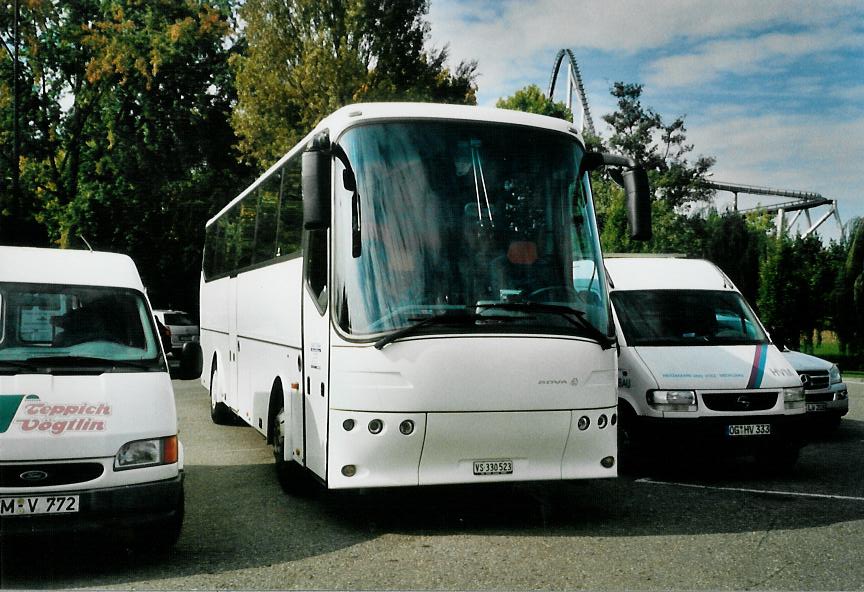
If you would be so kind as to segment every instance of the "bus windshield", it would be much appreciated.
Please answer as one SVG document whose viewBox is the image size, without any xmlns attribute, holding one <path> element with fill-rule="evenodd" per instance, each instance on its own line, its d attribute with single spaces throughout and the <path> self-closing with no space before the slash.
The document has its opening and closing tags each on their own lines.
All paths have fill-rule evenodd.
<svg viewBox="0 0 864 592">
<path fill-rule="evenodd" d="M 15 369 L 45 371 L 61 368 L 66 372 L 78 367 L 90 371 L 163 371 L 164 367 L 150 316 L 143 296 L 134 290 L 110 287 L 0 282 L 0 373 Z"/>
<path fill-rule="evenodd" d="M 587 175 L 578 176 L 583 149 L 574 137 L 561 133 L 513 125 L 430 120 L 369 124 L 350 129 L 338 141 L 350 164 L 336 163 L 333 306 L 337 324 L 347 335 L 361 340 L 419 324 L 420 332 L 493 332 L 609 335 L 609 320 L 605 281 Z M 434 317 L 451 317 L 454 322 L 427 322 Z"/>
<path fill-rule="evenodd" d="M 629 346 L 673 346 L 752 345 L 768 343 L 768 339 L 756 319 L 755 315 L 741 295 L 730 291 L 692 290 L 630 290 L 612 292 L 612 301 L 620 322 L 623 335 Z"/>
</svg>

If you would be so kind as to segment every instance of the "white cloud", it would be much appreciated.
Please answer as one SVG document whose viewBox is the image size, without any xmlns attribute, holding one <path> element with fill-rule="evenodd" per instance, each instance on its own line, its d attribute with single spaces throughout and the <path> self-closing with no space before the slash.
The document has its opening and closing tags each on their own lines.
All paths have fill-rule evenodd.
<svg viewBox="0 0 864 592">
<path fill-rule="evenodd" d="M 818 55 L 824 52 L 864 46 L 864 38 L 853 31 L 834 28 L 825 28 L 797 33 L 769 33 L 750 38 L 737 37 L 707 42 L 691 53 L 660 58 L 649 65 L 647 83 L 653 85 L 671 87 L 710 82 L 725 74 L 752 74 L 772 71 L 771 66 L 779 61 L 782 68 L 790 60 Z"/>
</svg>

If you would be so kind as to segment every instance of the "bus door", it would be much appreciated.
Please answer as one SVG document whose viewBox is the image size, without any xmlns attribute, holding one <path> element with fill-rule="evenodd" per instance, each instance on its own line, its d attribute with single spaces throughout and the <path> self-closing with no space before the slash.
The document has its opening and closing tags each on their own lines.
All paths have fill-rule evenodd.
<svg viewBox="0 0 864 592">
<path fill-rule="evenodd" d="M 305 465 L 321 478 L 326 480 L 326 463 L 329 399 L 329 347 L 330 323 L 327 305 L 328 296 L 327 283 L 328 274 L 327 263 L 327 230 L 307 230 L 304 252 L 303 334 L 304 406 Z"/>
<path fill-rule="evenodd" d="M 237 320 L 239 304 L 238 299 L 238 286 L 239 282 L 237 276 L 231 276 L 228 281 L 228 291 L 226 300 L 227 308 L 228 331 L 227 358 L 227 371 L 224 377 L 225 382 L 226 404 L 235 411 L 239 410 L 238 379 L 239 374 L 238 369 L 238 324 Z"/>
</svg>

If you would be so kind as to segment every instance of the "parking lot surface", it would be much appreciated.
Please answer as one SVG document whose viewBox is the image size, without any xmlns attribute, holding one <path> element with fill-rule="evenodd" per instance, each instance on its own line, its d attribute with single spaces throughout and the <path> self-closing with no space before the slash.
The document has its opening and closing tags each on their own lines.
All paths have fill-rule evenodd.
<svg viewBox="0 0 864 592">
<path fill-rule="evenodd" d="M 275 480 L 270 449 L 251 427 L 214 425 L 209 421 L 208 395 L 197 382 L 174 382 L 186 455 L 187 514 L 180 542 L 169 553 L 133 553 L 115 542 L 55 539 L 4 542 L 0 555 L 0 588 L 227 589 L 761 589 L 851 590 L 864 588 L 864 384 L 851 383 L 851 411 L 835 433 L 815 435 L 791 475 L 770 478 L 750 460 L 687 456 L 688 449 L 651 449 L 658 458 L 683 458 L 675 464 L 639 465 L 616 480 L 506 486 L 450 487 L 319 494 L 296 498 L 283 493 Z"/>
</svg>

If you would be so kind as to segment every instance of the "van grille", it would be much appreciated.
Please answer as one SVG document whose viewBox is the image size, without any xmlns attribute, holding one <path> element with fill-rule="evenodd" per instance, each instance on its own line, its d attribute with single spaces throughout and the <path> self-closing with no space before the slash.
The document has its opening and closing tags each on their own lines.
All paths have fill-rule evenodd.
<svg viewBox="0 0 864 592">
<path fill-rule="evenodd" d="M 84 463 L 30 464 L 0 465 L 0 487 L 39 487 L 63 485 L 86 482 L 97 478 L 102 475 L 104 469 L 101 463 L 88 462 Z"/>
<path fill-rule="evenodd" d="M 768 410 L 774 407 L 777 401 L 778 396 L 778 392 L 752 392 L 748 393 L 703 393 L 702 398 L 706 407 L 715 411 L 734 411 L 747 412 Z"/>
<path fill-rule="evenodd" d="M 828 388 L 830 383 L 829 374 L 827 370 L 812 370 L 799 373 L 802 383 L 806 391 L 813 390 L 819 390 Z"/>
</svg>

